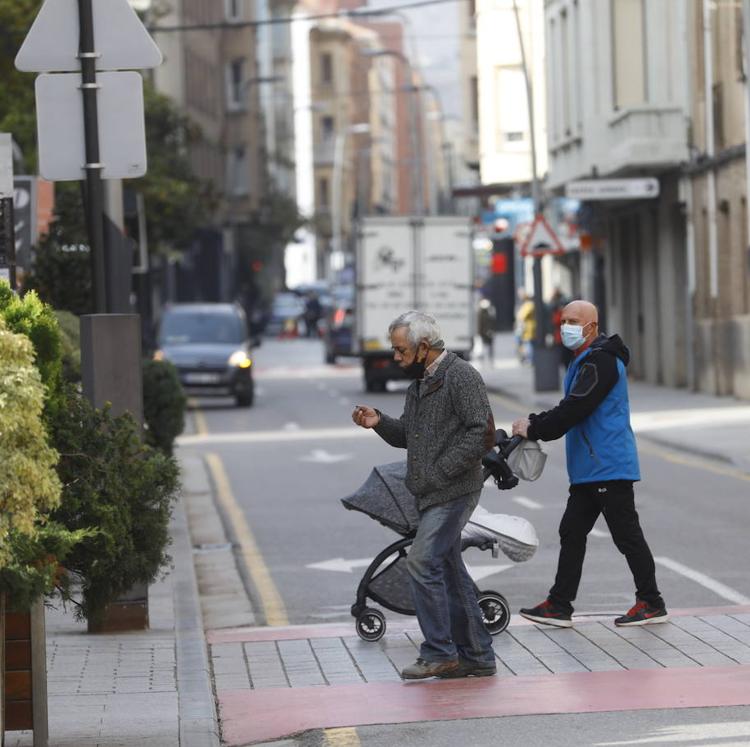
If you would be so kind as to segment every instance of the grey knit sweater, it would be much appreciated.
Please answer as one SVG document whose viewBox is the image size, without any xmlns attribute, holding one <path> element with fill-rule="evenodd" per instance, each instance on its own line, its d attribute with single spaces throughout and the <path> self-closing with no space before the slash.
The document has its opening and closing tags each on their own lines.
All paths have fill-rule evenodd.
<svg viewBox="0 0 750 747">
<path fill-rule="evenodd" d="M 406 485 L 416 497 L 419 510 L 480 490 L 483 484 L 481 458 L 494 444 L 494 422 L 483 381 L 479 373 L 468 363 L 449 352 L 434 374 L 421 382 L 413 382 L 407 390 L 404 413 L 398 420 L 382 413 L 380 423 L 374 429 L 391 446 L 407 449 L 407 470 Z"/>
</svg>

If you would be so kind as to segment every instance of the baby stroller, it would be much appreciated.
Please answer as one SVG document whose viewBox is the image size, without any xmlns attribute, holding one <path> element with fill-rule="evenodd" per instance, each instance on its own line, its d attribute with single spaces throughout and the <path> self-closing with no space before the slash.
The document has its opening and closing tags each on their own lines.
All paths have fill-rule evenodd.
<svg viewBox="0 0 750 747">
<path fill-rule="evenodd" d="M 415 498 L 405 486 L 406 466 L 405 461 L 376 467 L 361 488 L 342 502 L 347 509 L 361 511 L 399 534 L 401 538 L 382 550 L 370 563 L 359 584 L 355 602 L 351 608 L 358 636 L 365 641 L 378 641 L 386 632 L 386 617 L 379 609 L 367 606 L 368 598 L 389 610 L 406 615 L 415 615 L 406 561 L 408 549 L 412 544 L 419 519 Z M 490 551 L 497 558 L 499 549 L 514 562 L 523 562 L 533 556 L 539 543 L 533 525 L 521 517 L 490 513 L 478 506 L 461 534 L 462 550 L 472 547 Z M 492 476 L 498 488 L 504 490 L 514 488 L 520 479 L 507 462 L 515 450 L 514 469 L 526 479 L 536 479 L 541 473 L 546 456 L 536 443 L 515 437 L 509 439 L 505 431 L 499 429 L 496 433 L 496 445 L 482 460 L 485 481 Z M 506 629 L 510 620 L 510 608 L 504 596 L 496 591 L 479 589 L 475 587 L 484 623 L 490 635 L 497 635 Z M 518 448 L 523 443 L 531 448 Z"/>
</svg>

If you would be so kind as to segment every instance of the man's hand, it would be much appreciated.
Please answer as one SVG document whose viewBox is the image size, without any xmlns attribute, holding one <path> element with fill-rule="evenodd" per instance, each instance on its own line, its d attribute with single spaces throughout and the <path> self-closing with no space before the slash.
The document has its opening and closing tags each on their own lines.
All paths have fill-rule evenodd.
<svg viewBox="0 0 750 747">
<path fill-rule="evenodd" d="M 358 405 L 355 408 L 352 415 L 353 422 L 361 427 L 369 429 L 377 426 L 380 421 L 380 414 L 374 409 L 367 406 Z"/>
<path fill-rule="evenodd" d="M 530 420 L 527 418 L 522 418 L 513 422 L 512 429 L 512 436 L 520 435 L 524 438 L 528 438 L 528 429 L 530 425 Z"/>
</svg>

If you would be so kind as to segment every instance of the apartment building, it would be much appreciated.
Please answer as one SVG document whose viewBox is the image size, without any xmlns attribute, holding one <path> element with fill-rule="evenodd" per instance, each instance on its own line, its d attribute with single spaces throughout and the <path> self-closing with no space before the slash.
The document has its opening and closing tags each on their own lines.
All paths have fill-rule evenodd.
<svg viewBox="0 0 750 747">
<path fill-rule="evenodd" d="M 690 88 L 688 37 L 691 0 L 648 2 L 644 0 L 545 0 L 549 171 L 547 184 L 552 194 L 563 194 L 570 183 L 580 179 L 646 177 L 658 178 L 661 193 L 650 199 L 597 200 L 583 203 L 578 214 L 579 227 L 589 237 L 579 259 L 576 291 L 600 304 L 605 331 L 619 332 L 633 351 L 630 373 L 651 382 L 676 386 L 687 385 L 691 363 L 691 303 L 688 296 L 689 260 L 686 245 L 687 230 L 683 165 L 689 160 Z"/>
<path fill-rule="evenodd" d="M 251 20 L 249 4 L 240 0 L 173 0 L 167 15 L 160 18 L 160 24 L 166 26 L 187 26 L 199 24 L 224 24 L 220 28 L 196 29 L 160 35 L 159 41 L 165 61 L 154 73 L 154 81 L 158 90 L 170 97 L 200 130 L 201 138 L 187 145 L 194 172 L 213 183 L 218 200 L 211 223 L 196 238 L 196 245 L 184 256 L 181 265 L 185 271 L 184 291 L 188 296 L 215 300 L 234 297 L 236 293 L 238 258 L 252 250 L 251 224 L 265 183 L 265 150 L 263 146 L 263 121 L 259 113 L 259 88 L 263 85 L 257 67 L 255 29 L 241 22 Z"/>
<path fill-rule="evenodd" d="M 507 190 L 528 186 L 532 179 L 531 160 L 531 136 L 523 62 L 513 0 L 476 0 L 476 28 L 478 132 L 478 157 L 482 186 L 496 185 Z M 546 119 L 544 6 L 542 0 L 517 0 L 526 64 L 533 85 L 532 94 L 534 109 L 537 174 L 541 178 L 547 170 Z M 473 89 L 469 88 L 469 106 L 475 107 Z"/>
</svg>

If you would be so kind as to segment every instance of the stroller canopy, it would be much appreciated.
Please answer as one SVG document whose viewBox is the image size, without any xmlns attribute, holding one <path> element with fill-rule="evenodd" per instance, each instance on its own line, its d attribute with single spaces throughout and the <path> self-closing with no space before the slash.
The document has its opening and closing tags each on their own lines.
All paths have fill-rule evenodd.
<svg viewBox="0 0 750 747">
<path fill-rule="evenodd" d="M 354 494 L 342 500 L 343 505 L 348 509 L 362 512 L 400 534 L 405 536 L 416 530 L 419 520 L 419 516 L 415 498 L 405 485 L 406 471 L 406 462 L 401 461 L 375 467 L 366 481 Z"/>
</svg>

